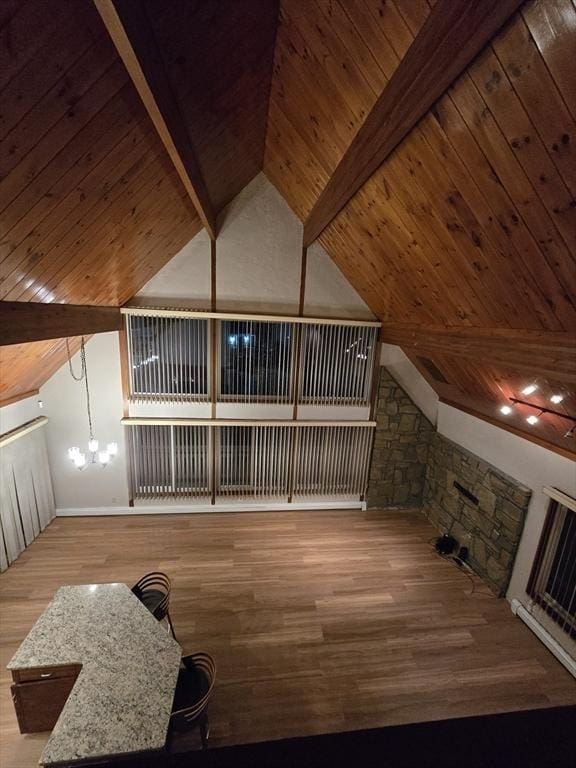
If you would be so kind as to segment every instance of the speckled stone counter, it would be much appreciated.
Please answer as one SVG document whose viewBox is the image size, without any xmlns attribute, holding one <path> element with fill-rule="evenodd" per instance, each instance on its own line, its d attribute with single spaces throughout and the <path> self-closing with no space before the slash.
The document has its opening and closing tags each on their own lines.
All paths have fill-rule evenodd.
<svg viewBox="0 0 576 768">
<path fill-rule="evenodd" d="M 161 749 L 165 742 L 182 649 L 124 584 L 110 584 L 61 587 L 7 666 L 9 670 L 81 663 L 82 669 L 42 754 L 41 763 L 46 766 L 105 756 Z"/>
</svg>

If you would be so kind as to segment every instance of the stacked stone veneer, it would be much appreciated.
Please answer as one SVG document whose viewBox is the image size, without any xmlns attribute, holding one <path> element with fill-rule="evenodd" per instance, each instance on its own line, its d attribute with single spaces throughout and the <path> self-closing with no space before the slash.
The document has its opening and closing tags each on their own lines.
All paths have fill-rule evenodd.
<svg viewBox="0 0 576 768">
<path fill-rule="evenodd" d="M 368 506 L 373 507 L 389 507 L 393 506 L 422 507 L 426 475 L 426 469 L 429 445 L 434 434 L 434 427 L 393 378 L 385 367 L 381 367 L 376 414 L 377 425 L 371 462 L 368 493 Z"/>
<path fill-rule="evenodd" d="M 505 595 L 523 527 L 528 505 L 532 492 L 518 482 L 436 432 L 429 447 L 424 504 L 424 510 L 430 521 L 441 533 L 448 532 L 462 545 L 469 547 L 469 563 L 498 596 Z M 477 504 L 470 500 L 454 486 L 455 480 L 478 499 Z"/>
</svg>

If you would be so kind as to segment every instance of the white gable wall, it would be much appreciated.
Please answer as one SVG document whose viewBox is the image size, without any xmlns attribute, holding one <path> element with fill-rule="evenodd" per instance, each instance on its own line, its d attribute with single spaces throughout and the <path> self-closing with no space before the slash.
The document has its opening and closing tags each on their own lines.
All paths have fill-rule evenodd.
<svg viewBox="0 0 576 768">
<path fill-rule="evenodd" d="M 216 244 L 216 281 L 217 309 L 223 311 L 297 314 L 299 305 L 302 237 L 302 225 L 281 196 L 263 174 L 259 174 L 235 199 L 226 209 Z M 203 309 L 210 307 L 210 241 L 203 230 L 144 286 L 132 303 L 153 306 L 174 306 Z M 373 319 L 374 315 L 321 246 L 315 243 L 308 251 L 304 315 L 365 319 Z"/>
</svg>

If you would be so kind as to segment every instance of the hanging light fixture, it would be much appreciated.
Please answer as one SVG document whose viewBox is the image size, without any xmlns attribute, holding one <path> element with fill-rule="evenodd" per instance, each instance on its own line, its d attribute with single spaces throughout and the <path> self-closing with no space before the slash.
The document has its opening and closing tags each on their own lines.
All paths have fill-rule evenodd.
<svg viewBox="0 0 576 768">
<path fill-rule="evenodd" d="M 538 404 L 513 397 L 509 397 L 508 400 L 512 405 L 505 404 L 500 406 L 499 410 L 502 415 L 507 416 L 513 414 L 515 405 L 520 405 L 532 409 L 538 413 L 528 415 L 525 420 L 531 427 L 539 424 L 541 417 L 547 414 L 572 422 L 573 426 L 564 434 L 564 438 L 573 438 L 576 432 L 576 416 L 560 412 Z M 550 397 L 550 401 L 555 404 L 563 402 L 565 396 L 555 394 Z M 536 385 L 531 385 L 522 390 L 522 394 L 528 390 L 533 391 L 538 388 Z"/>
<path fill-rule="evenodd" d="M 89 464 L 100 464 L 104 469 L 118 453 L 118 446 L 116 442 L 109 442 L 104 450 L 99 450 L 99 442 L 94 436 L 91 412 L 89 386 L 87 369 L 84 337 L 81 337 L 80 357 L 81 365 L 80 372 L 77 376 L 73 370 L 68 338 L 66 344 L 68 358 L 69 370 L 72 377 L 76 382 L 84 381 L 85 385 L 86 406 L 89 431 L 89 437 L 87 446 L 89 457 L 77 446 L 70 447 L 68 450 L 68 456 L 76 468 L 82 470 Z"/>
</svg>

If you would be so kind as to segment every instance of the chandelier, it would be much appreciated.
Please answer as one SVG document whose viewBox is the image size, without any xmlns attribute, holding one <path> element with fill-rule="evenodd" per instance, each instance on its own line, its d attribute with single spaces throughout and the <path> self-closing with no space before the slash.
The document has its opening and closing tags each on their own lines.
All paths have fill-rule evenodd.
<svg viewBox="0 0 576 768">
<path fill-rule="evenodd" d="M 76 382 L 85 381 L 86 408 L 88 420 L 89 436 L 87 447 L 87 451 L 88 455 L 80 450 L 79 446 L 74 446 L 68 449 L 68 457 L 80 471 L 90 464 L 98 464 L 105 468 L 118 452 L 118 446 L 116 442 L 109 442 L 104 450 L 99 450 L 99 442 L 94 436 L 90 404 L 90 395 L 86 359 L 84 338 L 82 335 L 81 339 L 80 356 L 81 366 L 79 375 L 75 375 L 72 364 L 68 338 L 66 344 L 68 358 L 69 370 L 72 377 Z"/>
</svg>

